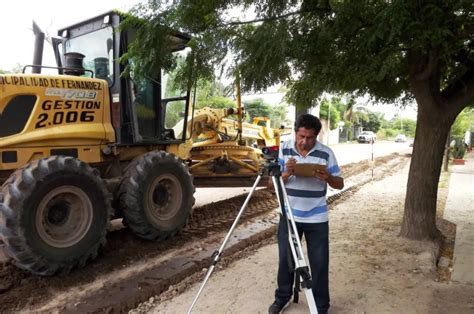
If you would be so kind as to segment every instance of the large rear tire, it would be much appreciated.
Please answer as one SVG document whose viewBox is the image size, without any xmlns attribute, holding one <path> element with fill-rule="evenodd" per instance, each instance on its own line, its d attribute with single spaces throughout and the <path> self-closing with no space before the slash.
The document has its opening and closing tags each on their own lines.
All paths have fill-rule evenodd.
<svg viewBox="0 0 474 314">
<path fill-rule="evenodd" d="M 122 182 L 119 193 L 121 207 L 124 217 L 124 224 L 130 228 L 137 236 L 149 240 L 162 240 L 172 236 L 182 229 L 190 216 L 194 200 L 194 190 L 193 179 L 187 168 L 180 159 L 173 155 L 162 151 L 154 151 L 139 157 L 127 171 Z"/>
<path fill-rule="evenodd" d="M 1 188 L 3 198 L 0 202 L 0 235 L 5 244 L 5 250 L 17 266 L 38 275 L 52 275 L 58 273 L 68 273 L 72 268 L 84 266 L 88 260 L 94 259 L 97 255 L 99 249 L 106 244 L 106 234 L 112 212 L 109 193 L 100 177 L 99 172 L 80 160 L 70 157 L 54 156 L 32 162 L 14 172 Z"/>
</svg>

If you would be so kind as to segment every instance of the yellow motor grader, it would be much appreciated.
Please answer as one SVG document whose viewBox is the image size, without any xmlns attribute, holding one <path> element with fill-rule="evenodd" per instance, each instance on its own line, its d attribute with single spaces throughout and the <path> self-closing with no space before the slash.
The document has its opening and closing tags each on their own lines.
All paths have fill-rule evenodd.
<svg viewBox="0 0 474 314">
<path fill-rule="evenodd" d="M 154 78 L 135 80 L 121 76 L 125 66 L 117 61 L 127 50 L 127 45 L 132 39 L 133 33 L 117 29 L 122 17 L 114 12 L 110 12 L 60 30 L 53 42 L 57 65 L 55 75 L 40 74 L 40 69 L 49 68 L 38 64 L 31 66 L 35 73 L 0 75 L 0 234 L 4 250 L 16 265 L 35 274 L 46 275 L 69 272 L 73 268 L 83 266 L 89 260 L 95 258 L 106 241 L 106 235 L 111 219 L 123 216 L 124 224 L 140 237 L 152 240 L 166 239 L 178 232 L 186 223 L 194 203 L 195 184 L 192 173 L 207 180 L 206 186 L 212 186 L 212 177 L 253 177 L 258 167 L 258 148 L 244 145 L 247 129 L 225 118 L 232 114 L 242 114 L 241 109 L 222 111 L 206 108 L 194 115 L 189 89 L 169 97 L 166 88 L 168 75 L 159 72 Z M 175 52 L 184 51 L 190 37 L 183 33 L 172 33 Z M 261 140 L 266 138 L 278 145 L 278 132 L 258 126 L 252 132 L 268 132 L 252 138 Z M 176 112 L 182 113 L 183 120 L 177 124 Z M 213 186 L 223 186 L 217 179 Z"/>
<path fill-rule="evenodd" d="M 248 186 L 254 180 L 261 165 L 261 148 L 265 146 L 272 146 L 279 145 L 280 130 L 271 128 L 269 122 L 264 126 L 259 125 L 260 119 L 254 119 L 253 123 L 242 122 L 242 110 L 239 105 L 238 108 L 223 109 L 203 108 L 195 112 L 192 122 L 192 147 L 188 161 L 189 168 L 194 178 L 194 182 L 201 187 L 210 186 L 230 187 L 235 186 Z M 230 119 L 231 114 L 238 117 Z"/>
</svg>

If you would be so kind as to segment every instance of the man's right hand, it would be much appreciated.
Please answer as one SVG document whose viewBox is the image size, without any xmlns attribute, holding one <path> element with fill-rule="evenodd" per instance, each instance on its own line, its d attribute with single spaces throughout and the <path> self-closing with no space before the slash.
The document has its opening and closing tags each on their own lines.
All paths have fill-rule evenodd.
<svg viewBox="0 0 474 314">
<path fill-rule="evenodd" d="M 290 175 L 293 175 L 296 167 L 296 160 L 294 158 L 290 158 L 285 164 L 287 171 Z"/>
<path fill-rule="evenodd" d="M 282 177 L 285 183 L 287 181 L 290 176 L 294 174 L 295 169 L 296 165 L 296 160 L 293 158 L 291 158 L 285 163 L 286 171 L 282 173 Z"/>
</svg>

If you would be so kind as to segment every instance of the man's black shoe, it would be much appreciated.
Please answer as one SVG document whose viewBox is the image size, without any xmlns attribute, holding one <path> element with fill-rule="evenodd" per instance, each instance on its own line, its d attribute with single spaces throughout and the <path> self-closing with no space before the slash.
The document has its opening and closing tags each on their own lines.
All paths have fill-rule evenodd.
<svg viewBox="0 0 474 314">
<path fill-rule="evenodd" d="M 289 301 L 285 301 L 275 300 L 273 304 L 269 307 L 269 314 L 278 314 L 282 312 L 289 304 Z"/>
</svg>

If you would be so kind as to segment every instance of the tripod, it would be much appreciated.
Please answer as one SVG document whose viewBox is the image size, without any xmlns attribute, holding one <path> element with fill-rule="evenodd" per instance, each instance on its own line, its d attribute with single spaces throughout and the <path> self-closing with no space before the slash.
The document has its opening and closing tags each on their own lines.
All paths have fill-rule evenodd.
<svg viewBox="0 0 474 314">
<path fill-rule="evenodd" d="M 262 150 L 266 159 L 265 165 L 261 168 L 254 184 L 224 240 L 220 248 L 213 253 L 213 261 L 207 272 L 203 282 L 187 313 L 190 314 L 212 273 L 222 254 L 225 247 L 239 220 L 258 185 L 262 177 L 267 173 L 271 177 L 277 196 L 283 218 L 287 221 L 287 225 L 289 245 L 293 258 L 295 273 L 300 277 L 301 287 L 303 288 L 308 304 L 311 313 L 318 313 L 311 288 L 312 282 L 309 270 L 304 257 L 300 239 L 297 230 L 293 215 L 289 203 L 288 198 L 281 175 L 280 165 L 275 161 L 276 156 L 267 154 L 265 150 Z"/>
</svg>

